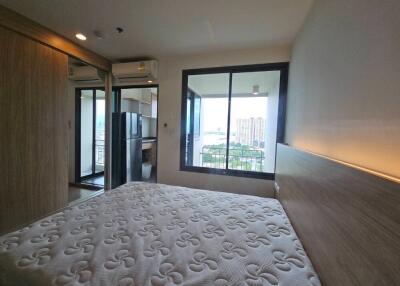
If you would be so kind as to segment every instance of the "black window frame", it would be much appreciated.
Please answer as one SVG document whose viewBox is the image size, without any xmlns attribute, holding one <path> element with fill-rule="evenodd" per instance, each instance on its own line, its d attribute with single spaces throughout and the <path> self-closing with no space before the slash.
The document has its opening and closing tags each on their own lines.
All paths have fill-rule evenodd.
<svg viewBox="0 0 400 286">
<path fill-rule="evenodd" d="M 223 73 L 229 73 L 228 117 L 227 130 L 227 141 L 229 141 L 230 131 L 231 96 L 232 90 L 232 77 L 234 73 L 269 71 L 280 71 L 280 82 L 278 108 L 277 131 L 276 144 L 280 143 L 284 143 L 285 124 L 286 114 L 286 107 L 288 83 L 289 62 L 277 62 L 279 63 L 274 63 L 247 65 L 231 66 L 191 69 L 182 70 L 182 85 L 181 118 L 180 151 L 180 171 L 204 173 L 221 175 L 253 178 L 269 180 L 275 180 L 275 173 L 270 173 L 251 171 L 235 170 L 226 168 L 222 169 L 211 168 L 207 167 L 193 166 L 186 165 L 186 127 L 188 83 L 188 77 L 191 75 L 212 74 Z M 227 153 L 226 160 L 229 160 L 229 145 L 227 145 Z"/>
</svg>

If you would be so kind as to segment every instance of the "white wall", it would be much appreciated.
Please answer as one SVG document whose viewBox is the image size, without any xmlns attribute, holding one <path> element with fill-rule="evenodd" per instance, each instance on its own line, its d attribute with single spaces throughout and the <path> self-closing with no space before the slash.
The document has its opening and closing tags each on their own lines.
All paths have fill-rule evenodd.
<svg viewBox="0 0 400 286">
<path fill-rule="evenodd" d="M 273 181 L 227 176 L 196 173 L 179 171 L 180 137 L 181 97 L 181 90 L 182 70 L 195 68 L 268 63 L 289 61 L 291 50 L 290 46 L 283 46 L 263 49 L 242 50 L 209 54 L 191 55 L 181 57 L 167 58 L 163 58 L 159 60 L 160 66 L 159 79 L 157 83 L 159 84 L 158 145 L 158 158 L 157 162 L 158 166 L 157 172 L 158 182 L 162 183 L 231 192 L 273 197 Z M 69 92 L 71 101 L 69 107 L 70 120 L 72 127 L 69 133 L 70 135 L 70 182 L 74 181 L 74 97 L 74 90 L 75 86 L 71 86 Z M 163 123 L 167 123 L 168 127 L 163 127 Z"/>
<path fill-rule="evenodd" d="M 400 0 L 387 0 L 383 1 L 373 0 L 368 1 L 362 0 L 317 0 L 295 44 L 291 61 L 287 113 L 286 142 L 294 146 L 400 178 L 400 5 Z"/>
<path fill-rule="evenodd" d="M 177 185 L 247 194 L 265 196 L 273 196 L 273 181 L 237 177 L 186 172 L 179 171 L 180 136 L 181 99 L 182 77 L 182 70 L 187 69 L 222 66 L 267 63 L 288 61 L 290 57 L 290 46 L 279 47 L 253 50 L 246 50 L 209 54 L 184 56 L 180 57 L 160 59 L 159 90 L 159 106 L 158 161 L 158 182 Z M 162 126 L 166 123 L 167 127 Z"/>
</svg>

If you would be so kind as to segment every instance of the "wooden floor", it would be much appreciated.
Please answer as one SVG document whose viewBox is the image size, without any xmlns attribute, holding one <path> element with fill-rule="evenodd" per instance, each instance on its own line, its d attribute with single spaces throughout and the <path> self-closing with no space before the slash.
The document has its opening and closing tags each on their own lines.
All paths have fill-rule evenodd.
<svg viewBox="0 0 400 286">
<path fill-rule="evenodd" d="M 84 200 L 96 195 L 100 194 L 104 192 L 103 190 L 90 190 L 77 187 L 73 186 L 69 186 L 68 196 L 68 200 L 70 204 L 72 203 L 76 203 Z"/>
<path fill-rule="evenodd" d="M 104 186 L 104 176 L 100 176 L 98 177 L 87 179 L 82 181 L 83 184 L 88 184 L 96 186 L 99 186 L 103 188 Z"/>
<path fill-rule="evenodd" d="M 68 201 L 70 205 L 75 204 L 82 201 L 94 196 L 98 195 L 104 192 L 103 188 L 104 184 L 104 176 L 100 176 L 98 177 L 85 180 L 80 184 L 70 184 L 68 192 Z M 150 178 L 146 179 L 142 177 L 142 181 L 152 183 L 156 183 L 156 174 L 157 172 L 155 168 L 152 168 Z"/>
</svg>

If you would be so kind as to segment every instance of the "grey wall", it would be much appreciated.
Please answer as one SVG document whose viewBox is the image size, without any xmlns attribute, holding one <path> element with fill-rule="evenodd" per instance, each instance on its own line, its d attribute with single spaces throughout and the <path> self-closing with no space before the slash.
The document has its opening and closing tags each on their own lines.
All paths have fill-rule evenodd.
<svg viewBox="0 0 400 286">
<path fill-rule="evenodd" d="M 400 178 L 400 15 L 400 1 L 396 0 L 334 0 L 317 0 L 304 26 L 295 43 L 292 55 L 289 88 L 287 116 L 286 141 L 293 146 L 371 169 Z"/>
</svg>

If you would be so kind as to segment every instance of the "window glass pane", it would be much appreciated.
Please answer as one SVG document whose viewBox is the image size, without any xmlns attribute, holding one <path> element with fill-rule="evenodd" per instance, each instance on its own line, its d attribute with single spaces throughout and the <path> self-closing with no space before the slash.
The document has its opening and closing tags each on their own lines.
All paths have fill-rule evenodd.
<svg viewBox="0 0 400 286">
<path fill-rule="evenodd" d="M 102 90 L 96 90 L 96 127 L 95 132 L 96 130 L 95 139 L 95 173 L 104 171 L 104 158 L 105 152 L 104 148 L 105 132 L 105 92 Z"/>
<path fill-rule="evenodd" d="M 93 137 L 93 90 L 82 90 L 81 93 L 81 146 L 81 176 L 84 176 L 92 174 L 92 159 Z"/>
<path fill-rule="evenodd" d="M 226 169 L 226 153 L 227 131 L 228 106 L 229 90 L 229 73 L 222 73 L 220 74 L 214 74 L 192 75 L 188 76 L 188 83 L 186 127 L 186 154 L 185 158 L 187 166 L 195 166 L 222 169 Z"/>
<path fill-rule="evenodd" d="M 187 103 L 186 110 L 186 143 L 185 156 L 185 160 L 186 164 L 192 166 L 193 162 L 193 147 L 192 143 L 193 139 L 190 131 L 192 126 L 191 121 L 191 114 L 192 116 L 191 109 L 192 106 L 191 101 L 191 91 L 188 91 L 187 96 L 186 105 Z"/>
<path fill-rule="evenodd" d="M 262 72 L 254 72 L 234 73 L 232 76 L 232 86 L 231 109 L 228 169 L 274 173 L 278 109 L 279 91 L 280 71 L 264 71 Z"/>
</svg>

